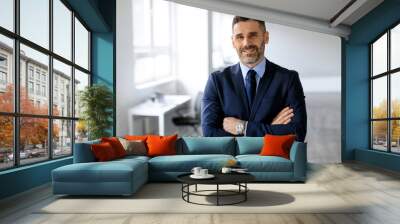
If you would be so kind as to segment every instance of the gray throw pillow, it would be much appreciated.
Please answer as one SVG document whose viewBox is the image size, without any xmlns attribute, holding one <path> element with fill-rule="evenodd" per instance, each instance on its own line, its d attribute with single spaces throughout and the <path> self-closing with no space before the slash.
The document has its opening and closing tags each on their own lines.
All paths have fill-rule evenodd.
<svg viewBox="0 0 400 224">
<path fill-rule="evenodd" d="M 126 151 L 127 155 L 135 155 L 146 156 L 147 154 L 147 150 L 144 142 L 140 140 L 127 140 L 123 138 L 119 138 L 119 140 Z"/>
</svg>

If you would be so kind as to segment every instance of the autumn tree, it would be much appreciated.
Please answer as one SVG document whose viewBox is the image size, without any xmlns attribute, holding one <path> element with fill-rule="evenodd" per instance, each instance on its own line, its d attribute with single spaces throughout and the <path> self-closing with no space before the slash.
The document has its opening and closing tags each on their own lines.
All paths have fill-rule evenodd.
<svg viewBox="0 0 400 224">
<path fill-rule="evenodd" d="M 48 118 L 43 118 L 21 117 L 20 120 L 20 134 L 19 138 L 20 142 L 20 149 L 24 149 L 26 145 L 33 145 L 42 144 L 43 146 L 47 143 L 48 135 Z M 29 98 L 29 96 L 24 87 L 20 87 L 20 107 L 21 113 L 26 114 L 34 114 L 47 115 L 48 111 L 48 106 L 42 106 L 48 104 L 39 105 L 35 105 Z M 0 130 L 0 147 L 5 148 L 12 148 L 13 144 L 13 121 L 11 116 L 0 116 L 0 124 L 2 128 Z M 14 102 L 13 91 L 13 85 L 9 84 L 7 87 L 5 93 L 0 93 L 0 111 L 7 112 L 13 112 Z M 59 137 L 59 127 L 55 125 L 53 127 L 53 138 Z M 60 113 L 57 109 L 54 113 Z"/>
<path fill-rule="evenodd" d="M 373 129 L 374 139 L 377 138 L 383 139 L 381 138 L 386 138 L 387 134 L 387 121 L 375 121 L 373 127 Z M 383 100 L 375 107 L 373 107 L 373 118 L 386 118 L 388 117 L 387 108 L 387 101 Z M 395 121 L 391 121 L 391 124 L 392 142 L 398 142 L 400 137 L 400 121 L 399 121 L 393 120 Z M 391 103 L 391 117 L 394 118 L 399 118 L 400 116 L 400 100 L 398 99 L 393 99 Z"/>
</svg>

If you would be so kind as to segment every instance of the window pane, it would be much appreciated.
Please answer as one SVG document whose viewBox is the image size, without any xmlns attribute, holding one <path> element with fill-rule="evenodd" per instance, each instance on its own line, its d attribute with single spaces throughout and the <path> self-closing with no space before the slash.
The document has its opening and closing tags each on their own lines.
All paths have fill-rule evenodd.
<svg viewBox="0 0 400 224">
<path fill-rule="evenodd" d="M 72 117 L 72 83 L 71 66 L 65 64 L 59 61 L 54 59 L 53 62 L 53 115 L 67 117 Z"/>
<path fill-rule="evenodd" d="M 373 75 L 376 75 L 387 71 L 387 34 L 385 34 L 374 43 L 372 47 L 373 49 Z"/>
<path fill-rule="evenodd" d="M 52 134 L 53 140 L 53 157 L 59 157 L 69 155 L 73 154 L 72 153 L 72 121 L 70 120 L 53 120 L 53 136 Z"/>
<path fill-rule="evenodd" d="M 400 72 L 398 72 L 396 73 L 391 75 L 391 116 L 394 117 L 400 118 L 400 76 Z"/>
<path fill-rule="evenodd" d="M 13 148 L 13 118 L 9 116 L 0 116 L 0 166 L 0 170 L 3 169 L 7 168 L 12 167 L 14 163 Z"/>
<path fill-rule="evenodd" d="M 170 76 L 172 72 L 171 71 L 171 63 L 170 56 L 168 55 L 163 55 L 162 54 L 155 56 L 155 59 L 154 59 L 156 67 L 155 65 L 155 74 L 156 78 L 164 78 Z"/>
<path fill-rule="evenodd" d="M 387 151 L 387 121 L 373 121 L 372 124 L 372 131 L 373 149 L 381 150 L 383 151 Z"/>
<path fill-rule="evenodd" d="M 80 71 L 80 70 L 75 69 L 75 117 L 80 117 L 81 113 L 80 100 L 80 96 L 81 92 L 85 89 L 85 87 L 89 85 L 89 75 Z"/>
<path fill-rule="evenodd" d="M 392 140 L 391 147 L 391 151 L 393 152 L 400 153 L 400 120 L 394 120 L 392 121 L 391 122 L 391 142 Z"/>
<path fill-rule="evenodd" d="M 48 147 L 48 119 L 38 118 L 33 118 L 22 117 L 20 120 L 20 163 L 25 164 L 32 163 L 48 159 L 49 158 Z"/>
<path fill-rule="evenodd" d="M 162 47 L 169 46 L 170 44 L 170 10 L 169 5 L 171 4 L 167 1 L 161 0 L 157 0 L 153 1 L 153 25 L 154 35 L 153 33 L 154 41 L 154 45 L 157 47 Z"/>
<path fill-rule="evenodd" d="M 391 69 L 394 69 L 400 67 L 400 24 L 391 30 Z"/>
<path fill-rule="evenodd" d="M 89 69 L 89 34 L 87 30 L 86 29 L 76 17 L 75 19 L 75 63 L 86 69 Z"/>
<path fill-rule="evenodd" d="M 9 30 L 12 31 L 14 30 L 13 25 L 14 10 L 13 7 L 13 0 L 1 0 L 0 3 L 0 26 Z"/>
<path fill-rule="evenodd" d="M 134 0 L 133 3 L 133 37 L 134 47 L 150 47 L 151 43 L 151 10 L 150 5 L 151 1 L 147 0 Z"/>
<path fill-rule="evenodd" d="M 2 35 L 0 35 L 0 112 L 14 112 L 14 82 L 13 63 L 13 40 Z"/>
<path fill-rule="evenodd" d="M 20 31 L 22 36 L 33 42 L 34 42 L 43 47 L 48 48 L 49 42 L 49 0 L 34 0 L 36 1 L 28 0 L 20 0 Z"/>
<path fill-rule="evenodd" d="M 86 123 L 84 120 L 79 120 L 75 122 L 75 142 L 83 142 L 88 140 L 88 131 Z"/>
<path fill-rule="evenodd" d="M 387 118 L 387 77 L 385 76 L 380 78 L 372 80 L 373 87 L 372 85 L 373 95 L 373 118 Z"/>
<path fill-rule="evenodd" d="M 53 51 L 58 54 L 70 60 L 71 60 L 71 56 L 72 46 L 71 42 L 72 34 L 72 23 L 71 25 L 72 12 L 59 0 L 53 0 L 53 18 L 54 16 L 53 25 L 53 39 L 54 37 L 53 44 Z"/>
<path fill-rule="evenodd" d="M 34 114 L 47 115 L 48 113 L 49 98 L 48 89 L 48 65 L 49 57 L 46 55 L 26 46 L 21 43 L 20 64 L 20 107 L 21 113 L 30 114 Z"/>
<path fill-rule="evenodd" d="M 136 58 L 134 62 L 134 71 L 135 77 L 134 75 L 135 83 L 137 84 L 141 84 L 150 81 L 154 79 L 154 61 L 152 57 L 144 57 L 138 58 L 140 57 L 134 57 Z"/>
</svg>

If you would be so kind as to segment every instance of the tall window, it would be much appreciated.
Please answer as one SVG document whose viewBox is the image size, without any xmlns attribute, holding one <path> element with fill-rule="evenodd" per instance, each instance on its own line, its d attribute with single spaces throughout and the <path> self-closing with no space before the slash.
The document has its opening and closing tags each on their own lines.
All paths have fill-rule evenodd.
<svg viewBox="0 0 400 224">
<path fill-rule="evenodd" d="M 168 78 L 173 76 L 172 65 L 172 50 L 171 31 L 172 27 L 171 22 L 173 18 L 171 13 L 172 7 L 172 3 L 162 0 L 133 0 L 133 32 L 134 54 L 134 64 L 135 84 L 142 84 Z"/>
<path fill-rule="evenodd" d="M 370 45 L 371 57 L 371 75 L 370 79 L 371 91 L 371 147 L 372 149 L 396 153 L 400 153 L 400 23 L 398 25 L 390 29 L 376 40 Z"/>
<path fill-rule="evenodd" d="M 79 125 L 79 129 L 75 128 L 79 123 L 79 114 L 73 106 L 79 103 L 80 91 L 90 84 L 90 33 L 88 29 L 71 8 L 61 0 L 0 0 L 0 128 L 0 170 L 12 168 L 20 166 L 72 155 L 74 141 L 87 140 L 85 124 Z M 20 21 L 16 25 L 14 21 Z"/>
</svg>

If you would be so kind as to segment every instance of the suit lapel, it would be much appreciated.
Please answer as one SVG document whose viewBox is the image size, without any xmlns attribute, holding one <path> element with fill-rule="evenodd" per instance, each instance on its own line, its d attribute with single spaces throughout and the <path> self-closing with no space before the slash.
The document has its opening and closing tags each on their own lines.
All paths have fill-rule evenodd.
<svg viewBox="0 0 400 224">
<path fill-rule="evenodd" d="M 233 80 L 233 84 L 235 92 L 236 93 L 237 93 L 240 99 L 246 110 L 246 113 L 249 117 L 250 113 L 250 110 L 249 105 L 246 94 L 246 90 L 244 85 L 243 76 L 240 67 L 239 63 L 232 68 Z"/>
<path fill-rule="evenodd" d="M 268 90 L 271 83 L 273 79 L 274 73 L 275 68 L 273 67 L 274 65 L 267 60 L 266 63 L 266 70 L 262 78 L 259 83 L 254 101 L 252 107 L 250 111 L 250 115 L 249 120 L 253 120 L 255 115 L 257 111 L 264 96 Z"/>
</svg>

